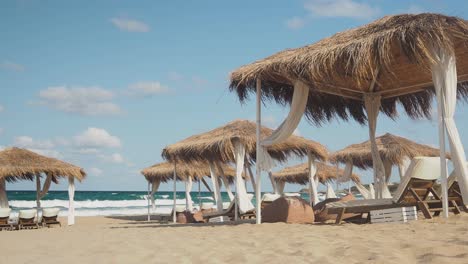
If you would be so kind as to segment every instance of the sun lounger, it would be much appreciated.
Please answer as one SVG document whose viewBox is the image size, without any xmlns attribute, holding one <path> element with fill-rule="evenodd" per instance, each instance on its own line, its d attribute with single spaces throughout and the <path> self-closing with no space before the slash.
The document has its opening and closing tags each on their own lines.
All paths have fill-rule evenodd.
<svg viewBox="0 0 468 264">
<path fill-rule="evenodd" d="M 415 157 L 412 161 L 406 173 L 392 199 L 380 199 L 356 200 L 345 202 L 335 202 L 326 205 L 329 214 L 336 214 L 336 224 L 340 223 L 345 213 L 354 213 L 361 214 L 368 213 L 371 211 L 392 208 L 415 206 L 424 214 L 425 218 L 432 219 L 432 213 L 438 215 L 442 209 L 442 204 L 439 196 L 433 187 L 435 183 L 440 176 L 440 161 L 438 157 Z M 456 214 L 460 212 L 454 201 L 450 201 L 450 209 Z M 428 199 L 430 194 L 434 195 L 432 200 Z"/>
<path fill-rule="evenodd" d="M 234 219 L 235 217 L 235 202 L 233 199 L 227 209 L 220 212 L 204 213 L 203 216 L 204 219 L 208 220 L 212 218 L 226 216 L 230 218 L 230 219 Z M 242 214 L 241 214 L 238 209 L 239 214 L 238 216 L 242 219 L 251 218 L 255 217 L 255 211 L 251 210 Z"/>
<path fill-rule="evenodd" d="M 463 211 L 468 212 L 468 208 L 463 201 L 463 200 L 458 182 L 456 179 L 455 171 L 453 171 L 450 175 L 448 179 L 448 200 L 450 201 L 454 201 L 458 207 L 462 209 Z"/>
<path fill-rule="evenodd" d="M 24 229 L 35 228 L 39 228 L 39 226 L 36 220 L 35 219 L 37 214 L 37 210 L 35 209 L 31 209 L 27 210 L 21 210 L 19 211 L 18 222 L 18 229 Z"/>
<path fill-rule="evenodd" d="M 42 211 L 42 218 L 41 222 L 42 226 L 47 227 L 49 227 L 53 225 L 57 225 L 61 226 L 61 223 L 57 220 L 60 209 L 58 208 L 43 208 Z"/>
<path fill-rule="evenodd" d="M 9 223 L 11 210 L 10 208 L 0 208 L 0 230 L 13 230 L 14 228 L 13 224 Z"/>
</svg>

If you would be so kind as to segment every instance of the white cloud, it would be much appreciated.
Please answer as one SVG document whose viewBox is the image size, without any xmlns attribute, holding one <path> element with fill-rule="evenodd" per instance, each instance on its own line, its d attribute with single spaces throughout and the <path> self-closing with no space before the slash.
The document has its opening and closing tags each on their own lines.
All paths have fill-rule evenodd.
<svg viewBox="0 0 468 264">
<path fill-rule="evenodd" d="M 91 168 L 88 170 L 89 174 L 93 175 L 94 176 L 98 176 L 102 175 L 103 171 L 101 169 L 93 167 L 94 168 Z"/>
<path fill-rule="evenodd" d="M 308 0 L 304 5 L 305 9 L 309 11 L 313 16 L 322 17 L 341 17 L 359 19 L 367 19 L 375 17 L 380 14 L 380 9 L 377 7 L 373 7 L 367 4 L 360 1 L 352 0 Z"/>
<path fill-rule="evenodd" d="M 98 155 L 99 158 L 104 161 L 107 162 L 113 163 L 120 164 L 125 162 L 125 160 L 121 154 L 117 153 L 114 153 L 110 155 Z"/>
<path fill-rule="evenodd" d="M 299 128 L 296 128 L 293 133 L 293 135 L 297 136 L 301 136 L 301 132 L 300 132 Z"/>
<path fill-rule="evenodd" d="M 198 76 L 194 76 L 192 77 L 192 81 L 195 85 L 199 86 L 202 86 L 208 84 L 208 81 Z"/>
<path fill-rule="evenodd" d="M 72 150 L 73 153 L 81 154 L 83 155 L 96 154 L 100 153 L 100 150 L 95 148 L 80 148 L 78 149 Z"/>
<path fill-rule="evenodd" d="M 8 70 L 13 71 L 20 72 L 25 70 L 25 67 L 23 65 L 19 64 L 9 61 L 2 61 L 4 62 L 0 63 L 0 69 Z"/>
<path fill-rule="evenodd" d="M 114 96 L 112 92 L 97 86 L 87 87 L 75 87 L 59 86 L 57 87 L 51 87 L 40 91 L 39 96 L 41 100 L 39 104 L 48 106 L 58 110 L 70 113 L 76 113 L 84 115 L 113 115 L 120 114 L 121 110 L 119 106 L 111 102 Z"/>
<path fill-rule="evenodd" d="M 30 148 L 26 148 L 29 150 L 38 154 L 48 157 L 60 159 L 62 158 L 62 156 L 60 152 L 56 150 L 52 149 L 42 149 Z"/>
<path fill-rule="evenodd" d="M 112 148 L 121 147 L 121 142 L 119 138 L 115 136 L 110 135 L 110 133 L 103 129 L 90 127 L 88 129 L 75 137 L 75 142 L 77 146 L 85 148 L 102 148 L 100 147 Z"/>
<path fill-rule="evenodd" d="M 14 138 L 14 145 L 23 148 L 42 149 L 50 149 L 55 147 L 55 144 L 50 140 L 35 140 L 32 138 L 28 136 L 20 136 Z"/>
<path fill-rule="evenodd" d="M 159 94 L 168 92 L 169 88 L 167 86 L 163 85 L 159 82 L 139 82 L 130 85 L 128 90 L 130 94 L 138 96 L 151 96 Z"/>
<path fill-rule="evenodd" d="M 290 29 L 295 30 L 302 28 L 305 24 L 305 20 L 303 18 L 297 17 L 292 17 L 285 22 L 287 27 Z"/>
<path fill-rule="evenodd" d="M 408 9 L 405 11 L 403 12 L 410 14 L 417 14 L 424 13 L 426 10 L 423 8 L 417 5 L 411 4 L 413 5 L 410 5 Z"/>
<path fill-rule="evenodd" d="M 184 79 L 183 75 L 177 72 L 169 72 L 168 75 L 168 79 L 172 81 L 180 81 Z"/>
<path fill-rule="evenodd" d="M 109 20 L 116 26 L 116 27 L 123 31 L 134 32 L 146 32 L 150 31 L 150 26 L 141 21 L 119 17 L 117 17 Z"/>
</svg>

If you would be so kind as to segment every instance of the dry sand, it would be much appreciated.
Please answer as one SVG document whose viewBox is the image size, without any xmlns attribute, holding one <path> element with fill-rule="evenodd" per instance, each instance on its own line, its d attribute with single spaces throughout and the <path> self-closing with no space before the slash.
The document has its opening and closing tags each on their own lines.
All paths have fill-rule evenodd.
<svg viewBox="0 0 468 264">
<path fill-rule="evenodd" d="M 256 225 L 251 224 L 206 226 L 176 226 L 147 223 L 130 218 L 78 217 L 74 227 L 45 228 L 37 230 L 5 231 L 0 232 L 0 263 L 7 263 L 239 263 L 283 263 L 288 260 L 297 263 L 435 263 L 468 263 L 468 213 L 457 216 L 451 216 L 446 222 L 442 219 L 414 221 L 408 224 L 388 224 L 298 225 L 281 223 Z"/>
</svg>

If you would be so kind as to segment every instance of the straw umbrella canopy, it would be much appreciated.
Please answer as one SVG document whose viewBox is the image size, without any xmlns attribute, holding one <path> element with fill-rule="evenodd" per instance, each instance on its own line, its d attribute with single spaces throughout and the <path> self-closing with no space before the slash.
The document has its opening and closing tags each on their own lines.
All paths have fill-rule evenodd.
<svg viewBox="0 0 468 264">
<path fill-rule="evenodd" d="M 384 135 L 376 138 L 377 147 L 380 155 L 384 161 L 392 165 L 400 165 L 417 156 L 425 156 L 434 157 L 439 156 L 439 149 L 426 145 L 417 143 L 408 139 L 388 133 Z M 353 144 L 331 154 L 330 159 L 331 162 L 337 162 L 345 164 L 350 162 L 355 166 L 361 169 L 368 169 L 373 167 L 373 163 L 371 151 L 371 144 L 369 140 L 358 144 Z"/>
<path fill-rule="evenodd" d="M 60 160 L 43 156 L 28 150 L 14 147 L 0 151 L 0 199 L 3 205 L 8 205 L 5 189 L 5 181 L 14 182 L 20 180 L 34 180 L 36 177 L 37 199 L 37 207 L 40 208 L 40 199 L 45 196 L 48 191 L 51 182 L 58 183 L 58 178 L 68 178 L 69 184 L 69 197 L 70 203 L 69 207 L 68 220 L 69 225 L 74 224 L 74 209 L 73 204 L 75 187 L 74 186 L 74 178 L 81 182 L 87 176 L 82 168 Z M 47 176 L 41 191 L 41 186 L 40 179 L 42 174 Z"/>
<path fill-rule="evenodd" d="M 246 120 L 235 120 L 223 126 L 204 133 L 192 136 L 174 144 L 167 146 L 162 153 L 163 158 L 170 161 L 178 160 L 186 162 L 199 161 L 228 162 L 235 162 L 235 141 L 238 141 L 244 145 L 246 153 L 253 162 L 256 158 L 256 123 Z M 296 155 L 300 157 L 306 156 L 309 152 L 319 160 L 324 161 L 328 158 L 328 151 L 324 146 L 317 142 L 293 135 L 283 143 L 268 147 L 269 154 L 276 160 L 282 162 L 286 161 L 290 155 Z M 266 137 L 272 134 L 273 130 L 266 127 L 262 127 L 261 132 L 262 136 Z"/>
<path fill-rule="evenodd" d="M 468 98 L 468 22 L 464 19 L 436 14 L 387 16 L 364 26 L 338 33 L 333 36 L 301 48 L 286 50 L 235 70 L 231 75 L 230 89 L 236 92 L 241 100 L 245 100 L 250 92 L 257 92 L 257 119 L 260 124 L 260 100 L 272 99 L 281 104 L 291 104 L 291 111 L 281 128 L 274 134 L 282 134 L 280 140 L 269 140 L 270 144 L 281 141 L 297 127 L 298 117 L 305 113 L 309 120 L 316 123 L 332 119 L 336 116 L 346 120 L 351 117 L 360 123 L 368 123 L 373 156 L 374 180 L 377 186 L 377 198 L 382 197 L 385 174 L 384 167 L 375 142 L 375 135 L 378 113 L 382 112 L 392 118 L 397 118 L 397 104 L 401 104 L 405 112 L 412 118 L 429 117 L 431 112 L 431 100 L 435 94 L 437 98 L 442 182 L 444 202 L 444 216 L 448 216 L 445 146 L 445 132 L 448 135 L 455 169 L 459 174 L 462 185 L 461 190 L 465 201 L 468 201 L 468 169 L 464 166 L 466 157 L 454 119 L 455 106 L 457 98 Z"/>
<path fill-rule="evenodd" d="M 272 174 L 276 181 L 291 183 L 297 183 L 295 184 L 305 185 L 309 183 L 309 173 L 307 163 L 301 164 L 285 168 L 279 171 Z M 316 162 L 317 170 L 316 174 L 319 181 L 323 184 L 336 180 L 344 175 L 344 170 L 328 164 L 321 162 Z M 354 182 L 360 182 L 360 179 L 358 175 L 353 173 L 350 179 Z"/>
</svg>

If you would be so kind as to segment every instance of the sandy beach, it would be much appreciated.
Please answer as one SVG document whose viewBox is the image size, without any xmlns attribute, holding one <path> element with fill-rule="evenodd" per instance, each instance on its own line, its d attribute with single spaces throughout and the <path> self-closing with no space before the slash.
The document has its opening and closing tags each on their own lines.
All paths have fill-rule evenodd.
<svg viewBox="0 0 468 264">
<path fill-rule="evenodd" d="M 440 218 L 432 220 L 420 220 L 405 224 L 384 224 L 302 225 L 278 223 L 257 225 L 250 224 L 206 226 L 177 226 L 140 221 L 141 217 L 116 218 L 100 217 L 82 217 L 77 219 L 75 226 L 70 227 L 44 228 L 37 230 L 5 231 L 0 232 L 0 249 L 8 254 L 2 254 L 2 263 L 167 263 L 283 263 L 288 260 L 297 263 L 337 263 L 341 262 L 352 263 L 467 263 L 468 255 L 468 214 L 464 214 L 457 216 L 452 216 L 446 221 Z"/>
</svg>

